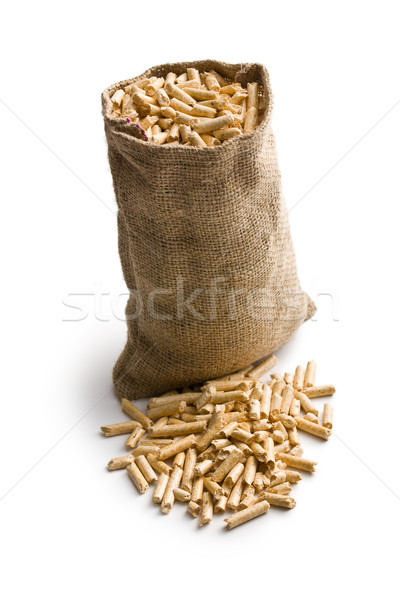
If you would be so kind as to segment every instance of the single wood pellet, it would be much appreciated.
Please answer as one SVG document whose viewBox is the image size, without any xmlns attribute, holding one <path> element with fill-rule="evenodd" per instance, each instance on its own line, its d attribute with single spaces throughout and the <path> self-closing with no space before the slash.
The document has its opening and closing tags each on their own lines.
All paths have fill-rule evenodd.
<svg viewBox="0 0 400 600">
<path fill-rule="evenodd" d="M 293 373 L 272 373 L 268 383 L 259 380 L 278 362 L 273 354 L 258 364 L 195 387 L 195 391 L 186 387 L 181 394 L 175 390 L 149 400 L 146 415 L 127 399 L 122 399 L 122 409 L 133 420 L 100 427 L 106 437 L 129 434 L 125 444 L 133 452 L 110 460 L 108 467 L 109 471 L 125 469 L 140 493 L 145 493 L 150 484 L 155 484 L 153 499 L 167 515 L 176 500 L 187 504 L 187 510 L 201 526 L 210 522 L 215 514 L 233 511 L 233 515 L 226 519 L 228 530 L 267 512 L 270 507 L 294 508 L 297 502 L 291 497 L 292 486 L 302 480 L 299 471 L 314 472 L 317 463 L 303 456 L 300 436 L 303 432 L 327 440 L 331 437 L 333 409 L 331 403 L 325 403 L 322 408 L 311 400 L 334 394 L 335 388 L 331 385 L 315 385 L 316 362 L 309 361 L 305 370 L 300 364 Z M 206 102 L 219 99 L 217 88 L 232 90 L 231 98 L 241 91 L 239 85 L 219 80 L 214 72 L 201 87 L 197 87 L 204 78 L 194 70 L 188 70 L 187 79 L 181 81 L 172 73 L 168 87 L 157 78 L 147 82 L 142 90 L 138 85 L 134 93 L 144 105 L 155 106 L 153 98 L 166 102 L 165 92 L 170 102 L 166 107 L 187 101 L 187 95 L 194 100 L 205 92 L 213 94 Z M 247 98 L 254 108 L 258 101 L 256 87 L 249 85 Z M 119 94 L 114 102 L 123 105 L 126 95 Z"/>
</svg>

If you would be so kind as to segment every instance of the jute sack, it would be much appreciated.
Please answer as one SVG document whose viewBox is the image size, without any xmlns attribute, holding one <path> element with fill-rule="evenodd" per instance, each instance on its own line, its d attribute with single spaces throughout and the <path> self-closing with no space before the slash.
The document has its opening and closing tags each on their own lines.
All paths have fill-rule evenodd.
<svg viewBox="0 0 400 600">
<path fill-rule="evenodd" d="M 271 127 L 272 94 L 267 70 L 262 64 L 228 64 L 211 60 L 190 63 L 174 63 L 154 67 L 137 77 L 110 86 L 102 95 L 102 101 L 109 160 L 118 208 L 119 251 L 125 280 L 130 292 L 126 310 L 128 330 L 127 343 L 114 368 L 114 382 L 117 393 L 132 400 L 186 386 L 238 370 L 263 357 L 286 342 L 302 322 L 313 314 L 315 306 L 299 285 L 286 208 L 282 192 L 274 138 Z M 266 98 L 267 107 L 262 121 L 254 133 L 236 137 L 216 147 L 160 146 L 136 138 L 132 124 L 113 119 L 111 97 L 116 90 L 145 77 L 164 76 L 171 71 L 179 75 L 192 65 L 201 72 L 213 69 L 245 86 L 247 82 L 258 81 Z"/>
</svg>

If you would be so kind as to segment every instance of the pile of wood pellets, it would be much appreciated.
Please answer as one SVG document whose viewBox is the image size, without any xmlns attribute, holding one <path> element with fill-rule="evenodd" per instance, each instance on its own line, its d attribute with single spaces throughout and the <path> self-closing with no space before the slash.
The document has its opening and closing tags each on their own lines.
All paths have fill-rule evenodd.
<svg viewBox="0 0 400 600">
<path fill-rule="evenodd" d="M 296 501 L 291 497 L 292 485 L 302 480 L 299 471 L 314 472 L 316 463 L 304 457 L 300 443 L 299 430 L 327 441 L 331 435 L 333 410 L 330 403 L 324 403 L 320 424 L 319 410 L 312 399 L 333 395 L 336 389 L 331 385 L 315 385 L 316 363 L 310 360 L 305 369 L 299 365 L 293 373 L 272 373 L 267 384 L 259 379 L 273 368 L 278 360 L 272 354 L 259 364 L 221 378 L 205 382 L 203 386 L 183 390 L 180 394 L 175 390 L 149 400 L 146 415 L 127 399 L 122 398 L 122 410 L 133 420 L 101 427 L 106 436 L 130 434 L 124 445 L 131 453 L 111 460 L 108 465 L 108 470 L 125 469 L 140 493 L 146 492 L 150 484 L 154 483 L 153 501 L 160 504 L 162 513 L 168 513 L 176 500 L 187 503 L 187 510 L 203 526 L 211 521 L 214 513 L 224 513 L 227 509 L 234 512 L 225 520 L 229 530 L 249 520 L 266 513 L 271 506 L 293 509 Z"/>
<path fill-rule="evenodd" d="M 196 68 L 188 68 L 186 72 L 179 75 L 171 72 L 164 77 L 152 77 L 140 80 L 116 91 L 111 98 L 113 105 L 112 118 L 125 120 L 138 130 L 143 140 L 162 145 L 175 145 L 179 143 L 199 147 L 216 146 L 241 134 L 253 132 L 261 120 L 266 106 L 261 87 L 257 82 L 248 83 L 245 90 L 241 84 L 227 79 L 215 71 L 200 73 Z"/>
</svg>

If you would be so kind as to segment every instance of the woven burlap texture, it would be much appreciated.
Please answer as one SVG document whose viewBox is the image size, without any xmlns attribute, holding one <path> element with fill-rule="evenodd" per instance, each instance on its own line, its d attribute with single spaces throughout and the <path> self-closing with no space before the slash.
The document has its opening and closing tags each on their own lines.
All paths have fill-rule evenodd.
<svg viewBox="0 0 400 600">
<path fill-rule="evenodd" d="M 282 346 L 304 320 L 313 314 L 315 306 L 300 287 L 277 159 L 274 137 L 270 126 L 272 99 L 268 72 L 262 64 L 228 64 L 212 60 L 188 63 L 173 63 L 154 67 L 137 77 L 113 85 L 103 92 L 102 101 L 109 160 L 118 208 L 119 251 L 124 278 L 131 293 L 126 308 L 128 335 L 126 344 L 114 368 L 113 376 L 117 394 L 133 400 L 204 381 L 242 368 Z M 140 140 L 132 135 L 132 126 L 112 118 L 111 97 L 115 90 L 144 77 L 183 73 L 189 65 L 204 72 L 213 69 L 246 85 L 250 81 L 258 81 L 264 90 L 267 106 L 263 120 L 254 133 L 239 136 L 216 147 L 161 146 Z"/>
</svg>

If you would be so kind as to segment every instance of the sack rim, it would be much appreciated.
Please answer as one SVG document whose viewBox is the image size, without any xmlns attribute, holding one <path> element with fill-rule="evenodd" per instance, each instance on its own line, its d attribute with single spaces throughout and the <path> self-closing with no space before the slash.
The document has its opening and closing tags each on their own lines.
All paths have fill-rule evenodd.
<svg viewBox="0 0 400 600">
<path fill-rule="evenodd" d="M 148 68 L 142 74 L 115 83 L 107 87 L 102 93 L 102 112 L 106 128 L 111 129 L 112 133 L 129 140 L 135 146 L 143 151 L 163 153 L 168 152 L 177 154 L 199 152 L 205 153 L 211 151 L 215 153 L 222 154 L 234 144 L 246 144 L 255 139 L 263 136 L 265 129 L 269 126 L 273 107 L 273 96 L 271 88 L 269 72 L 263 63 L 228 63 L 212 59 L 203 60 L 169 63 L 165 63 Z M 255 79 L 261 83 L 266 93 L 267 106 L 262 120 L 253 133 L 242 134 L 224 142 L 218 146 L 204 147 L 188 146 L 181 144 L 172 146 L 153 144 L 132 135 L 130 124 L 112 117 L 112 105 L 111 98 L 114 92 L 120 88 L 157 73 L 177 70 L 184 71 L 189 67 L 204 68 L 205 63 L 210 64 L 208 68 L 228 70 L 235 73 L 246 73 L 251 69 L 259 71 L 260 77 Z"/>
</svg>

